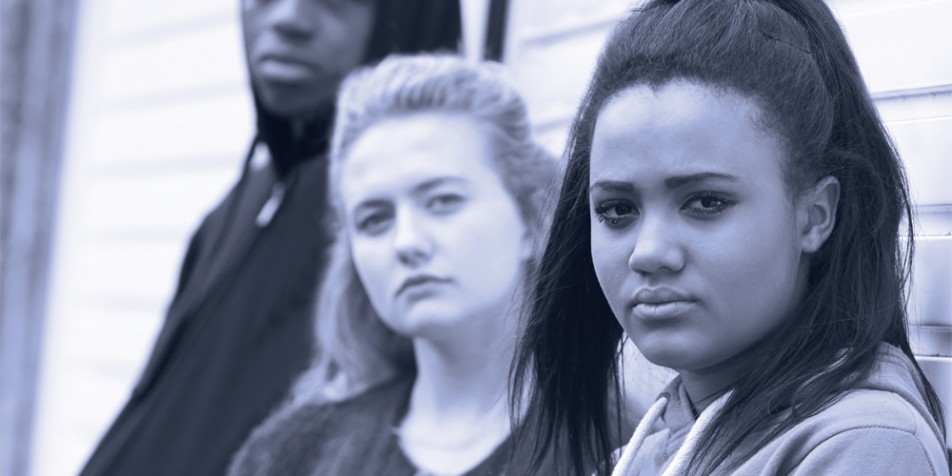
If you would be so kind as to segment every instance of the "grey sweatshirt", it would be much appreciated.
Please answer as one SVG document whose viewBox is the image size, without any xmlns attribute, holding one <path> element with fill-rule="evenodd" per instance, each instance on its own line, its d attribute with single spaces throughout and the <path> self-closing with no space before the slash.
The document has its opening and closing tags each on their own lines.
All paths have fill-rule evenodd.
<svg viewBox="0 0 952 476">
<path fill-rule="evenodd" d="M 923 396 L 922 385 L 910 360 L 898 348 L 883 344 L 878 352 L 877 361 L 868 378 L 855 388 L 845 393 L 829 407 L 797 424 L 770 442 L 748 459 L 729 469 L 719 469 L 713 474 L 750 475 L 841 475 L 874 476 L 880 475 L 939 476 L 949 475 L 949 461 L 939 428 L 929 412 Z M 684 468 L 693 451 L 696 437 L 709 423 L 723 405 L 726 395 L 713 403 L 695 420 L 680 378 L 674 378 L 642 421 L 622 455 L 613 474 L 627 476 L 684 474 Z"/>
</svg>

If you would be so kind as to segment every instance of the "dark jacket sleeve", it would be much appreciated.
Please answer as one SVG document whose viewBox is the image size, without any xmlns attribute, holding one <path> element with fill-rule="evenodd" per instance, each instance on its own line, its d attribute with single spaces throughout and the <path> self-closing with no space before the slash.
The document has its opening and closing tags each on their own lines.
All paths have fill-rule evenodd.
<svg viewBox="0 0 952 476">
<path fill-rule="evenodd" d="M 207 218 L 190 239 L 180 270 L 175 291 L 173 295 L 172 302 L 177 301 L 186 287 L 194 269 L 206 234 Z"/>
</svg>

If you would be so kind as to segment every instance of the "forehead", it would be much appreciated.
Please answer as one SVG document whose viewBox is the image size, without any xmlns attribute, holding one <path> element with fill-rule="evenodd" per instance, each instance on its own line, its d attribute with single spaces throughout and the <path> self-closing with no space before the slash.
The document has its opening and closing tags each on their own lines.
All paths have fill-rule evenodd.
<svg viewBox="0 0 952 476">
<path fill-rule="evenodd" d="M 783 153 L 777 140 L 759 124 L 760 110 L 755 101 L 736 93 L 687 81 L 675 81 L 656 88 L 643 85 L 629 87 L 608 100 L 598 116 L 594 132 L 591 157 L 592 178 L 635 170 L 642 176 L 713 172 L 743 176 L 779 172 Z"/>
<path fill-rule="evenodd" d="M 426 112 L 389 119 L 372 125 L 356 139 L 340 166 L 340 188 L 345 200 L 385 191 L 407 188 L 436 177 L 460 177 L 470 182 L 498 181 L 497 171 L 493 162 L 489 136 L 475 120 L 458 113 Z"/>
</svg>

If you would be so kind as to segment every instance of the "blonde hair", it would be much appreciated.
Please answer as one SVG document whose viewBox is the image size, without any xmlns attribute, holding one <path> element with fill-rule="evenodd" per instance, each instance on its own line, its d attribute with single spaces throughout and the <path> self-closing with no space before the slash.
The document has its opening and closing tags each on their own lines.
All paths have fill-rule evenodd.
<svg viewBox="0 0 952 476">
<path fill-rule="evenodd" d="M 545 196 L 555 183 L 558 162 L 534 140 L 525 103 L 500 64 L 492 62 L 469 63 L 458 57 L 446 55 L 389 56 L 377 66 L 356 71 L 343 82 L 339 96 L 331 147 L 331 163 L 328 183 L 330 214 L 337 217 L 342 215 L 338 186 L 339 170 L 351 147 L 364 132 L 379 122 L 425 112 L 452 112 L 471 118 L 482 126 L 492 144 L 493 156 L 501 181 L 518 206 L 523 220 L 538 242 L 547 226 Z M 413 375 L 415 367 L 410 340 L 385 326 L 373 308 L 353 263 L 345 230 L 338 219 L 334 221 L 335 241 L 331 247 L 327 269 L 319 289 L 315 316 L 316 350 L 313 365 L 298 379 L 292 394 L 293 402 L 332 401 L 343 400 L 391 378 Z M 526 266 L 526 273 L 532 273 L 535 267 L 533 258 Z"/>
</svg>

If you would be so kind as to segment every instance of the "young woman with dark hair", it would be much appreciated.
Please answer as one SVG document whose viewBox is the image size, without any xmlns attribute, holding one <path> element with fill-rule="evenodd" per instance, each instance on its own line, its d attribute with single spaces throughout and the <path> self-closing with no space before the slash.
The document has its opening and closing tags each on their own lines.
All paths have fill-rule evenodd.
<svg viewBox="0 0 952 476">
<path fill-rule="evenodd" d="M 604 49 L 570 134 L 567 167 L 514 373 L 516 391 L 531 383 L 528 403 L 541 409 L 539 449 L 559 448 L 573 474 L 586 474 L 594 464 L 619 474 L 945 474 L 948 470 L 940 403 L 913 356 L 908 340 L 905 292 L 912 251 L 911 208 L 904 170 L 879 118 L 844 35 L 828 7 L 821 0 L 653 0 L 618 25 Z M 678 371 L 616 461 L 610 458 L 617 435 L 617 348 L 624 337 L 630 338 L 650 361 Z"/>
</svg>

